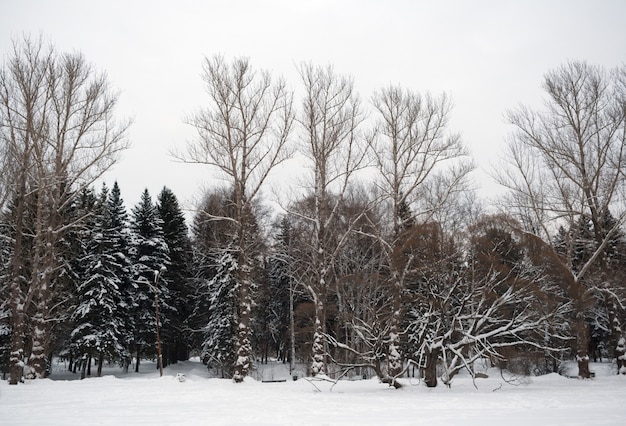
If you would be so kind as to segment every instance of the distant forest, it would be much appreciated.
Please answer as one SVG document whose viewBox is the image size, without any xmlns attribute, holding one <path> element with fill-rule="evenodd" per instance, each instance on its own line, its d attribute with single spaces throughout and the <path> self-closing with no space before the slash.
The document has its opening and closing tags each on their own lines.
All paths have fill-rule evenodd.
<svg viewBox="0 0 626 426">
<path fill-rule="evenodd" d="M 460 370 L 472 371 L 479 359 L 524 375 L 557 372 L 563 360 L 577 360 L 579 377 L 590 378 L 589 360 L 613 360 L 616 374 L 626 374 L 624 323 L 626 313 L 626 66 L 611 70 L 574 60 L 544 74 L 544 106 L 538 109 L 522 106 L 504 113 L 512 129 L 504 158 L 493 176 L 507 191 L 492 202 L 477 198 L 470 174 L 475 166 L 459 134 L 449 128 L 453 104 L 447 94 L 420 93 L 401 86 L 384 86 L 363 102 L 350 76 L 337 74 L 332 67 L 301 63 L 297 98 L 285 80 L 253 67 L 247 58 L 206 57 L 202 71 L 207 93 L 206 104 L 186 121 L 197 134 L 175 157 L 187 163 L 203 164 L 220 175 L 219 184 L 204 193 L 188 224 L 174 193 L 166 187 L 153 199 L 146 189 L 137 205 L 127 209 L 119 186 L 96 183 L 128 149 L 128 121 L 116 116 L 117 97 L 105 75 L 94 68 L 80 53 L 63 53 L 35 38 L 17 39 L 0 70 L 0 369 L 11 384 L 47 376 L 53 358 L 64 358 L 78 375 L 100 375 L 104 363 L 118 363 L 123 370 L 138 369 L 142 360 L 154 359 L 161 368 L 198 355 L 216 375 L 241 382 L 259 362 L 307 363 L 309 375 L 336 378 L 366 372 L 397 388 L 399 378 L 417 370 L 427 386 L 448 385 Z M 306 175 L 278 211 L 269 211 L 263 191 L 270 173 L 296 153 Z"/>
</svg>

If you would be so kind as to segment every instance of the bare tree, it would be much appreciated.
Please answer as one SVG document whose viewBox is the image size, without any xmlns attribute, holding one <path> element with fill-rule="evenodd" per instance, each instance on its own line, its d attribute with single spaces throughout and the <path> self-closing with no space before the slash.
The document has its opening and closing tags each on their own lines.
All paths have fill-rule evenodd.
<svg viewBox="0 0 626 426">
<path fill-rule="evenodd" d="M 97 73 L 81 54 L 60 54 L 40 40 L 34 41 L 26 37 L 20 42 L 14 42 L 13 51 L 0 75 L 0 135 L 14 178 L 7 186 L 8 199 L 14 200 L 11 267 L 11 290 L 12 338 L 10 383 L 15 384 L 20 379 L 24 363 L 24 333 L 26 309 L 32 311 L 30 318 L 31 335 L 29 365 L 29 376 L 40 377 L 44 376 L 49 347 L 53 308 L 59 307 L 51 302 L 61 289 L 59 278 L 65 265 L 60 262 L 63 239 L 69 230 L 78 226 L 84 218 L 71 218 L 68 212 L 82 189 L 87 187 L 116 161 L 120 151 L 127 147 L 125 136 L 128 123 L 115 121 L 113 114 L 117 101 L 117 95 L 112 93 L 105 75 Z M 27 208 L 26 203 L 33 205 L 32 248 L 24 254 L 24 219 Z"/>
<path fill-rule="evenodd" d="M 450 99 L 445 95 L 434 97 L 391 86 L 376 93 L 373 98 L 373 103 L 378 115 L 378 125 L 371 141 L 372 149 L 380 173 L 379 186 L 384 201 L 388 204 L 390 213 L 389 228 L 379 230 L 380 238 L 386 242 L 384 246 L 390 269 L 392 291 L 391 306 L 392 312 L 387 339 L 387 372 L 381 372 L 383 381 L 398 386 L 395 379 L 402 374 L 404 367 L 400 341 L 401 337 L 402 297 L 405 286 L 405 276 L 414 260 L 413 256 L 402 254 L 401 246 L 406 239 L 404 221 L 410 219 L 405 211 L 413 206 L 422 209 L 417 213 L 421 220 L 426 222 L 436 209 L 443 206 L 465 181 L 466 176 L 473 167 L 469 162 L 456 161 L 467 155 L 459 136 L 448 131 L 449 117 L 452 106 Z M 429 187 L 435 197 L 425 197 Z M 428 199 L 430 203 L 418 203 Z"/>
<path fill-rule="evenodd" d="M 220 55 L 204 60 L 203 75 L 209 97 L 209 106 L 191 117 L 188 122 L 197 129 L 197 137 L 189 143 L 185 154 L 174 154 L 185 162 L 208 165 L 220 172 L 233 188 L 232 200 L 234 213 L 232 217 L 211 218 L 215 220 L 231 220 L 236 228 L 233 238 L 234 255 L 238 265 L 236 283 L 238 287 L 240 310 L 236 361 L 233 380 L 241 383 L 251 369 L 250 317 L 252 302 L 249 250 L 248 246 L 251 227 L 254 223 L 252 207 L 270 171 L 288 156 L 287 144 L 293 121 L 292 96 L 282 79 L 274 82 L 267 71 L 255 72 L 246 58 L 240 58 L 228 63 Z"/>
<path fill-rule="evenodd" d="M 382 216 L 381 205 L 375 202 L 376 194 L 363 187 L 350 189 L 340 210 L 338 224 L 341 230 L 338 234 L 348 231 L 345 242 L 339 251 L 333 265 L 334 273 L 336 277 L 331 287 L 333 292 L 331 310 L 334 314 L 331 328 L 327 332 L 326 337 L 330 344 L 329 354 L 334 365 L 339 367 L 342 376 L 352 372 L 367 374 L 371 369 L 380 377 L 386 349 L 385 339 L 388 335 L 388 329 L 391 312 L 390 305 L 390 291 L 387 260 L 376 231 Z"/>
<path fill-rule="evenodd" d="M 13 56 L 0 72 L 2 111 L 0 126 L 2 132 L 3 164 L 3 178 L 13 176 L 13 181 L 3 180 L 3 198 L 15 198 L 13 217 L 14 235 L 11 243 L 10 268 L 10 295 L 11 327 L 10 384 L 16 384 L 21 380 L 24 363 L 25 317 L 25 279 L 27 275 L 25 270 L 24 235 L 24 218 L 26 207 L 26 197 L 30 192 L 33 163 L 32 154 L 34 141 L 43 130 L 42 109 L 48 98 L 45 92 L 45 71 L 47 63 L 51 60 L 49 53 L 44 52 L 40 43 L 36 45 L 28 40 L 23 48 L 14 42 Z"/>
<path fill-rule="evenodd" d="M 504 359 L 503 349 L 511 347 L 527 347 L 550 352 L 560 349 L 545 341 L 545 334 L 550 333 L 553 339 L 566 340 L 556 330 L 554 318 L 561 318 L 568 304 L 562 304 L 554 290 L 551 278 L 541 266 L 534 265 L 530 258 L 537 255 L 534 245 L 516 231 L 509 218 L 486 217 L 471 227 L 469 239 L 461 245 L 449 238 L 437 224 L 418 225 L 413 237 L 414 250 L 423 261 L 410 271 L 411 278 L 409 319 L 410 346 L 416 361 L 424 370 L 425 385 L 432 387 L 437 384 L 436 366 L 441 359 L 442 381 L 448 386 L 458 370 L 465 369 L 474 374 L 474 361 L 483 358 Z"/>
<path fill-rule="evenodd" d="M 364 141 L 359 132 L 359 127 L 364 117 L 358 96 L 355 92 L 352 79 L 336 74 L 332 68 L 303 64 L 299 69 L 304 89 L 301 112 L 298 120 L 302 128 L 301 151 L 307 161 L 307 166 L 311 172 L 310 181 L 305 184 L 310 191 L 300 208 L 294 206 L 289 210 L 310 225 L 310 238 L 301 252 L 298 283 L 304 287 L 312 298 L 315 310 L 311 371 L 313 375 L 325 374 L 327 361 L 326 320 L 326 303 L 331 285 L 334 262 L 351 229 L 349 225 L 337 234 L 333 224 L 337 219 L 343 200 L 352 178 L 363 167 L 366 148 Z"/>
<path fill-rule="evenodd" d="M 535 110 L 522 106 L 507 113 L 508 120 L 515 128 L 508 145 L 508 163 L 498 174 L 498 181 L 510 190 L 507 206 L 515 211 L 522 222 L 525 231 L 543 240 L 550 246 L 560 238 L 560 255 L 549 257 L 558 261 L 564 287 L 572 303 L 573 311 L 572 331 L 576 341 L 576 353 L 580 377 L 590 377 L 588 362 L 589 333 L 585 321 L 585 315 L 593 304 L 593 291 L 610 291 L 602 281 L 593 279 L 598 267 L 604 264 L 607 245 L 623 224 L 626 217 L 624 206 L 626 185 L 624 170 L 626 163 L 626 98 L 624 88 L 624 67 L 609 73 L 600 67 L 590 65 L 584 62 L 570 62 L 546 74 L 543 84 L 547 97 L 544 110 Z M 576 247 L 583 239 L 581 223 L 590 223 L 592 252 L 582 261 L 575 262 Z M 612 214 L 617 217 L 610 225 L 605 219 Z"/>
</svg>

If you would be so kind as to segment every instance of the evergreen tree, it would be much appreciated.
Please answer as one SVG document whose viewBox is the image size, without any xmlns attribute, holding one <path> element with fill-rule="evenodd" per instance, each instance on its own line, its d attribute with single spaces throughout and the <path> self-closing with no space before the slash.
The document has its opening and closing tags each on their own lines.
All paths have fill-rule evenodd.
<svg viewBox="0 0 626 426">
<path fill-rule="evenodd" d="M 215 261 L 218 251 L 218 247 L 227 247 L 233 231 L 230 221 L 216 220 L 210 220 L 215 217 L 228 217 L 230 204 L 228 190 L 218 190 L 206 194 L 198 211 L 193 217 L 192 228 L 192 254 L 191 265 L 192 276 L 190 282 L 192 297 L 193 301 L 191 305 L 192 311 L 186 322 L 191 331 L 190 338 L 193 348 L 203 348 L 206 338 L 204 330 L 209 320 L 209 307 L 211 298 L 208 283 L 215 274 Z"/>
<path fill-rule="evenodd" d="M 163 236 L 162 221 L 147 189 L 143 192 L 140 202 L 132 209 L 131 228 L 132 235 L 131 250 L 131 258 L 133 262 L 134 274 L 133 284 L 134 288 L 133 310 L 134 314 L 134 333 L 133 340 L 137 356 L 135 371 L 139 372 L 139 366 L 142 355 L 156 353 L 150 349 L 157 347 L 155 343 L 157 335 L 156 307 L 160 311 L 158 327 L 168 326 L 166 320 L 173 309 L 170 304 L 170 296 L 167 283 L 161 272 L 168 267 L 170 262 L 168 248 Z"/>
<path fill-rule="evenodd" d="M 80 224 L 69 229 L 68 234 L 64 241 L 67 249 L 67 260 L 68 270 L 71 274 L 69 277 L 71 293 L 70 308 L 67 317 L 67 321 L 59 322 L 57 328 L 62 328 L 57 334 L 57 346 L 64 352 L 69 352 L 69 370 L 75 372 L 77 367 L 77 357 L 81 357 L 84 353 L 77 353 L 76 347 L 73 343 L 72 333 L 78 324 L 74 315 L 79 302 L 79 286 L 88 279 L 85 260 L 89 252 L 88 246 L 95 230 L 97 204 L 99 200 L 92 187 L 83 188 L 73 206 L 72 217 Z"/>
<path fill-rule="evenodd" d="M 186 321 L 191 313 L 190 273 L 191 245 L 185 220 L 176 197 L 170 189 L 164 187 L 158 197 L 157 208 L 162 224 L 163 236 L 169 250 L 170 264 L 163 277 L 169 284 L 171 303 L 174 309 L 167 328 L 163 330 L 162 336 L 165 343 L 164 348 L 164 364 L 172 363 L 189 358 L 190 342 L 188 335 L 184 330 Z"/>
<path fill-rule="evenodd" d="M 238 286 L 235 279 L 235 274 L 237 270 L 237 264 L 233 255 L 228 252 L 224 252 L 221 257 L 216 259 L 215 274 L 206 284 L 209 297 L 209 321 L 205 328 L 202 357 L 209 368 L 215 368 L 222 371 L 222 376 L 232 376 L 236 353 L 238 314 Z"/>
<path fill-rule="evenodd" d="M 272 311 L 273 307 L 272 290 L 269 278 L 269 263 L 266 259 L 264 267 L 259 267 L 255 275 L 252 311 L 250 318 L 250 324 L 251 328 L 250 339 L 252 349 L 256 354 L 261 363 L 267 363 L 270 355 L 270 351 L 277 352 L 276 345 L 271 330 L 273 315 Z"/>
<path fill-rule="evenodd" d="M 95 210 L 90 223 L 91 227 L 85 230 L 85 255 L 80 259 L 84 266 L 84 280 L 78 284 L 77 306 L 72 315 L 75 327 L 71 334 L 72 347 L 75 353 L 86 358 L 98 357 L 98 375 L 100 377 L 104 358 L 112 358 L 123 353 L 122 338 L 123 340 L 124 317 L 121 313 L 125 306 L 121 289 L 122 283 L 120 272 L 123 266 L 119 264 L 114 230 L 110 228 L 109 191 L 104 184 L 95 206 Z M 80 376 L 84 378 L 86 363 L 85 365 Z"/>
<path fill-rule="evenodd" d="M 272 254 L 269 258 L 267 263 L 269 286 L 268 321 L 268 331 L 272 342 L 279 358 L 285 361 L 291 360 L 292 355 L 288 347 L 290 341 L 289 336 L 290 312 L 290 293 L 292 290 L 292 276 L 289 263 L 290 225 L 287 217 L 284 217 L 280 223 L 278 232 Z"/>
<path fill-rule="evenodd" d="M 130 342 L 132 342 L 134 334 L 133 312 L 134 308 L 134 298 L 135 288 L 133 284 L 134 270 L 132 260 L 130 255 L 131 245 L 131 235 L 129 227 L 129 220 L 127 211 L 123 201 L 118 183 L 115 182 L 109 196 L 108 203 L 109 222 L 108 226 L 111 234 L 112 250 L 117 261 L 118 270 L 117 275 L 120 281 L 122 298 L 120 304 L 120 309 L 118 313 L 122 319 L 124 325 L 122 329 L 123 337 L 122 368 L 126 372 L 131 360 L 131 353 Z"/>
<path fill-rule="evenodd" d="M 234 365 L 229 363 L 238 359 L 234 351 L 241 349 L 241 342 L 245 342 L 245 349 L 252 353 L 252 341 L 249 337 L 238 340 L 238 326 L 241 322 L 241 285 L 237 278 L 242 268 L 246 270 L 247 281 L 246 286 L 251 303 L 247 307 L 251 326 L 258 326 L 264 306 L 259 306 L 259 284 L 263 279 L 264 274 L 263 261 L 263 246 L 255 215 L 250 211 L 246 227 L 246 257 L 244 265 L 240 263 L 237 229 L 232 219 L 233 213 L 232 190 L 220 189 L 206 195 L 201 208 L 194 218 L 193 227 L 193 278 L 194 304 L 189 327 L 193 329 L 203 328 L 202 338 L 203 357 L 209 366 L 221 369 L 223 375 L 232 375 Z"/>
<path fill-rule="evenodd" d="M 587 300 L 588 306 L 585 315 L 585 325 L 589 338 L 589 354 L 593 360 L 597 361 L 603 357 L 613 357 L 622 331 L 617 331 L 615 324 L 621 323 L 620 319 L 626 313 L 619 307 L 626 296 L 626 288 L 622 284 L 626 275 L 626 238 L 622 230 L 617 226 L 617 221 L 608 209 L 602 214 L 602 219 L 598 224 L 599 229 L 595 229 L 593 221 L 588 216 L 581 216 L 575 226 L 567 230 L 561 227 L 553 240 L 555 251 L 570 263 L 573 271 L 579 272 L 599 247 L 598 239 L 605 242 L 603 249 L 600 253 L 596 262 L 582 281 L 590 290 Z"/>
<path fill-rule="evenodd" d="M 48 361 L 48 365 L 54 353 L 62 355 L 70 354 L 70 366 L 73 367 L 74 356 L 72 342 L 72 334 L 77 324 L 73 321 L 73 316 L 79 303 L 79 288 L 87 278 L 86 267 L 88 266 L 84 261 L 86 246 L 90 241 L 90 234 L 94 232 L 97 206 L 100 201 L 92 188 L 83 188 L 77 195 L 72 197 L 72 202 L 65 210 L 63 217 L 67 218 L 69 225 L 59 243 L 56 257 L 58 261 L 58 272 L 51 283 L 55 288 L 51 298 L 51 303 L 58 308 L 51 312 L 55 318 L 68 319 L 61 321 L 53 321 L 51 332 L 51 350 Z M 102 186 L 104 192 L 107 186 Z"/>
</svg>

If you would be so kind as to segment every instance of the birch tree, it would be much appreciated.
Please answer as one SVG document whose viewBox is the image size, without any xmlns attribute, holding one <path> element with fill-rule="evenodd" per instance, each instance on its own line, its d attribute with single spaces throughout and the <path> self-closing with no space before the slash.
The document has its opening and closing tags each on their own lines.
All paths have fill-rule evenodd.
<svg viewBox="0 0 626 426">
<path fill-rule="evenodd" d="M 242 382 L 251 368 L 252 358 L 250 337 L 251 291 L 251 280 L 250 237 L 254 225 L 253 214 L 253 203 L 257 199 L 270 171 L 288 156 L 287 145 L 293 122 L 293 97 L 282 78 L 274 82 L 268 71 L 254 71 L 247 58 L 238 58 L 229 63 L 219 56 L 205 59 L 203 70 L 203 77 L 209 97 L 208 106 L 191 117 L 188 122 L 197 129 L 197 136 L 188 144 L 187 151 L 178 157 L 187 162 L 208 165 L 221 174 L 233 189 L 232 201 L 234 213 L 231 218 L 211 218 L 215 220 L 231 220 L 236 228 L 231 251 L 237 266 L 235 277 L 240 307 L 237 342 L 237 353 L 233 378 L 235 382 Z"/>
<path fill-rule="evenodd" d="M 338 254 L 350 230 L 350 225 L 339 235 L 333 234 L 332 223 L 336 220 L 344 196 L 353 177 L 364 165 L 366 146 L 359 127 L 364 117 L 359 98 L 354 89 L 352 78 L 336 74 L 332 68 L 303 64 L 299 70 L 304 90 L 302 106 L 298 120 L 302 130 L 300 147 L 310 173 L 305 185 L 310 191 L 301 207 L 291 211 L 310 225 L 310 238 L 300 259 L 304 263 L 300 269 L 298 281 L 306 290 L 312 299 L 315 309 L 311 370 L 313 375 L 326 374 L 327 353 L 326 330 L 326 309 L 325 305 L 332 279 L 332 269 Z"/>
<path fill-rule="evenodd" d="M 572 334 L 576 341 L 576 355 L 579 377 L 589 378 L 589 330 L 585 323 L 585 315 L 593 305 L 594 292 L 614 293 L 610 287 L 623 284 L 601 279 L 599 275 L 606 263 L 605 251 L 611 240 L 623 225 L 626 217 L 625 200 L 626 180 L 626 96 L 624 80 L 625 67 L 610 71 L 582 62 L 573 61 L 545 74 L 543 85 L 546 96 L 543 110 L 521 106 L 508 112 L 507 117 L 514 130 L 508 142 L 507 163 L 498 174 L 498 181 L 509 189 L 508 206 L 520 219 L 524 225 L 523 230 L 546 244 L 547 258 L 552 259 L 561 277 L 562 285 L 572 303 Z M 575 260 L 575 252 L 582 238 L 581 223 L 588 223 L 592 235 L 589 255 L 580 263 Z M 560 247 L 558 256 L 552 245 L 558 238 Z M 605 219 L 612 214 L 616 218 L 609 226 Z M 566 231 L 559 235 L 559 228 Z"/>
<path fill-rule="evenodd" d="M 402 374 L 404 366 L 401 345 L 402 296 L 405 288 L 405 276 L 415 258 L 409 253 L 402 253 L 402 246 L 407 239 L 405 221 L 407 217 L 401 213 L 408 208 L 420 208 L 419 200 L 436 179 L 440 185 L 437 204 L 421 204 L 427 208 L 416 212 L 419 220 L 426 222 L 436 209 L 444 206 L 446 201 L 458 191 L 459 186 L 464 184 L 466 176 L 472 168 L 471 163 L 463 160 L 467 153 L 458 134 L 450 132 L 448 128 L 452 106 L 450 99 L 445 94 L 438 97 L 428 94 L 424 95 L 395 86 L 391 86 L 381 90 L 375 94 L 372 101 L 378 117 L 376 131 L 370 143 L 379 173 L 378 186 L 390 213 L 388 221 L 389 226 L 379 231 L 380 237 L 385 243 L 384 247 L 390 270 L 392 291 L 391 304 L 392 311 L 387 339 L 386 372 L 381 372 L 381 380 L 396 386 L 396 378 Z"/>
<path fill-rule="evenodd" d="M 71 228 L 79 224 L 82 218 L 69 218 L 70 207 L 82 189 L 90 185 L 117 160 L 118 154 L 128 146 L 125 137 L 128 123 L 116 121 L 114 115 L 118 97 L 111 89 L 106 75 L 95 70 L 80 53 L 60 53 L 40 40 L 25 39 L 14 42 L 13 49 L 0 73 L 0 136 L 12 179 L 5 187 L 7 199 L 15 200 L 11 264 L 11 290 L 12 344 L 10 366 L 11 372 L 10 383 L 15 384 L 19 381 L 26 362 L 24 350 L 26 310 L 33 308 L 28 319 L 32 326 L 29 360 L 30 377 L 43 377 L 50 337 L 52 299 L 59 287 L 55 283 L 65 265 L 60 264 L 58 253 L 61 248 L 64 234 Z M 34 208 L 33 246 L 29 253 L 24 253 L 24 235 L 23 222 L 28 200 L 32 200 Z M 25 259 L 30 270 L 27 279 Z"/>
</svg>

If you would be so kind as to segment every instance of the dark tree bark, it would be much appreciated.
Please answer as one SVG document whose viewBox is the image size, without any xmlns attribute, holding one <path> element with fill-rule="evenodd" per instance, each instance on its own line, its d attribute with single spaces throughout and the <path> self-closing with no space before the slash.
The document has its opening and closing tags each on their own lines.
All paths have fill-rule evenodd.
<svg viewBox="0 0 626 426">
<path fill-rule="evenodd" d="M 426 361 L 424 369 L 424 381 L 427 387 L 437 387 L 437 368 L 438 358 L 440 351 L 438 350 L 434 350 L 432 351 L 427 351 L 425 355 L 426 357 Z"/>
</svg>

